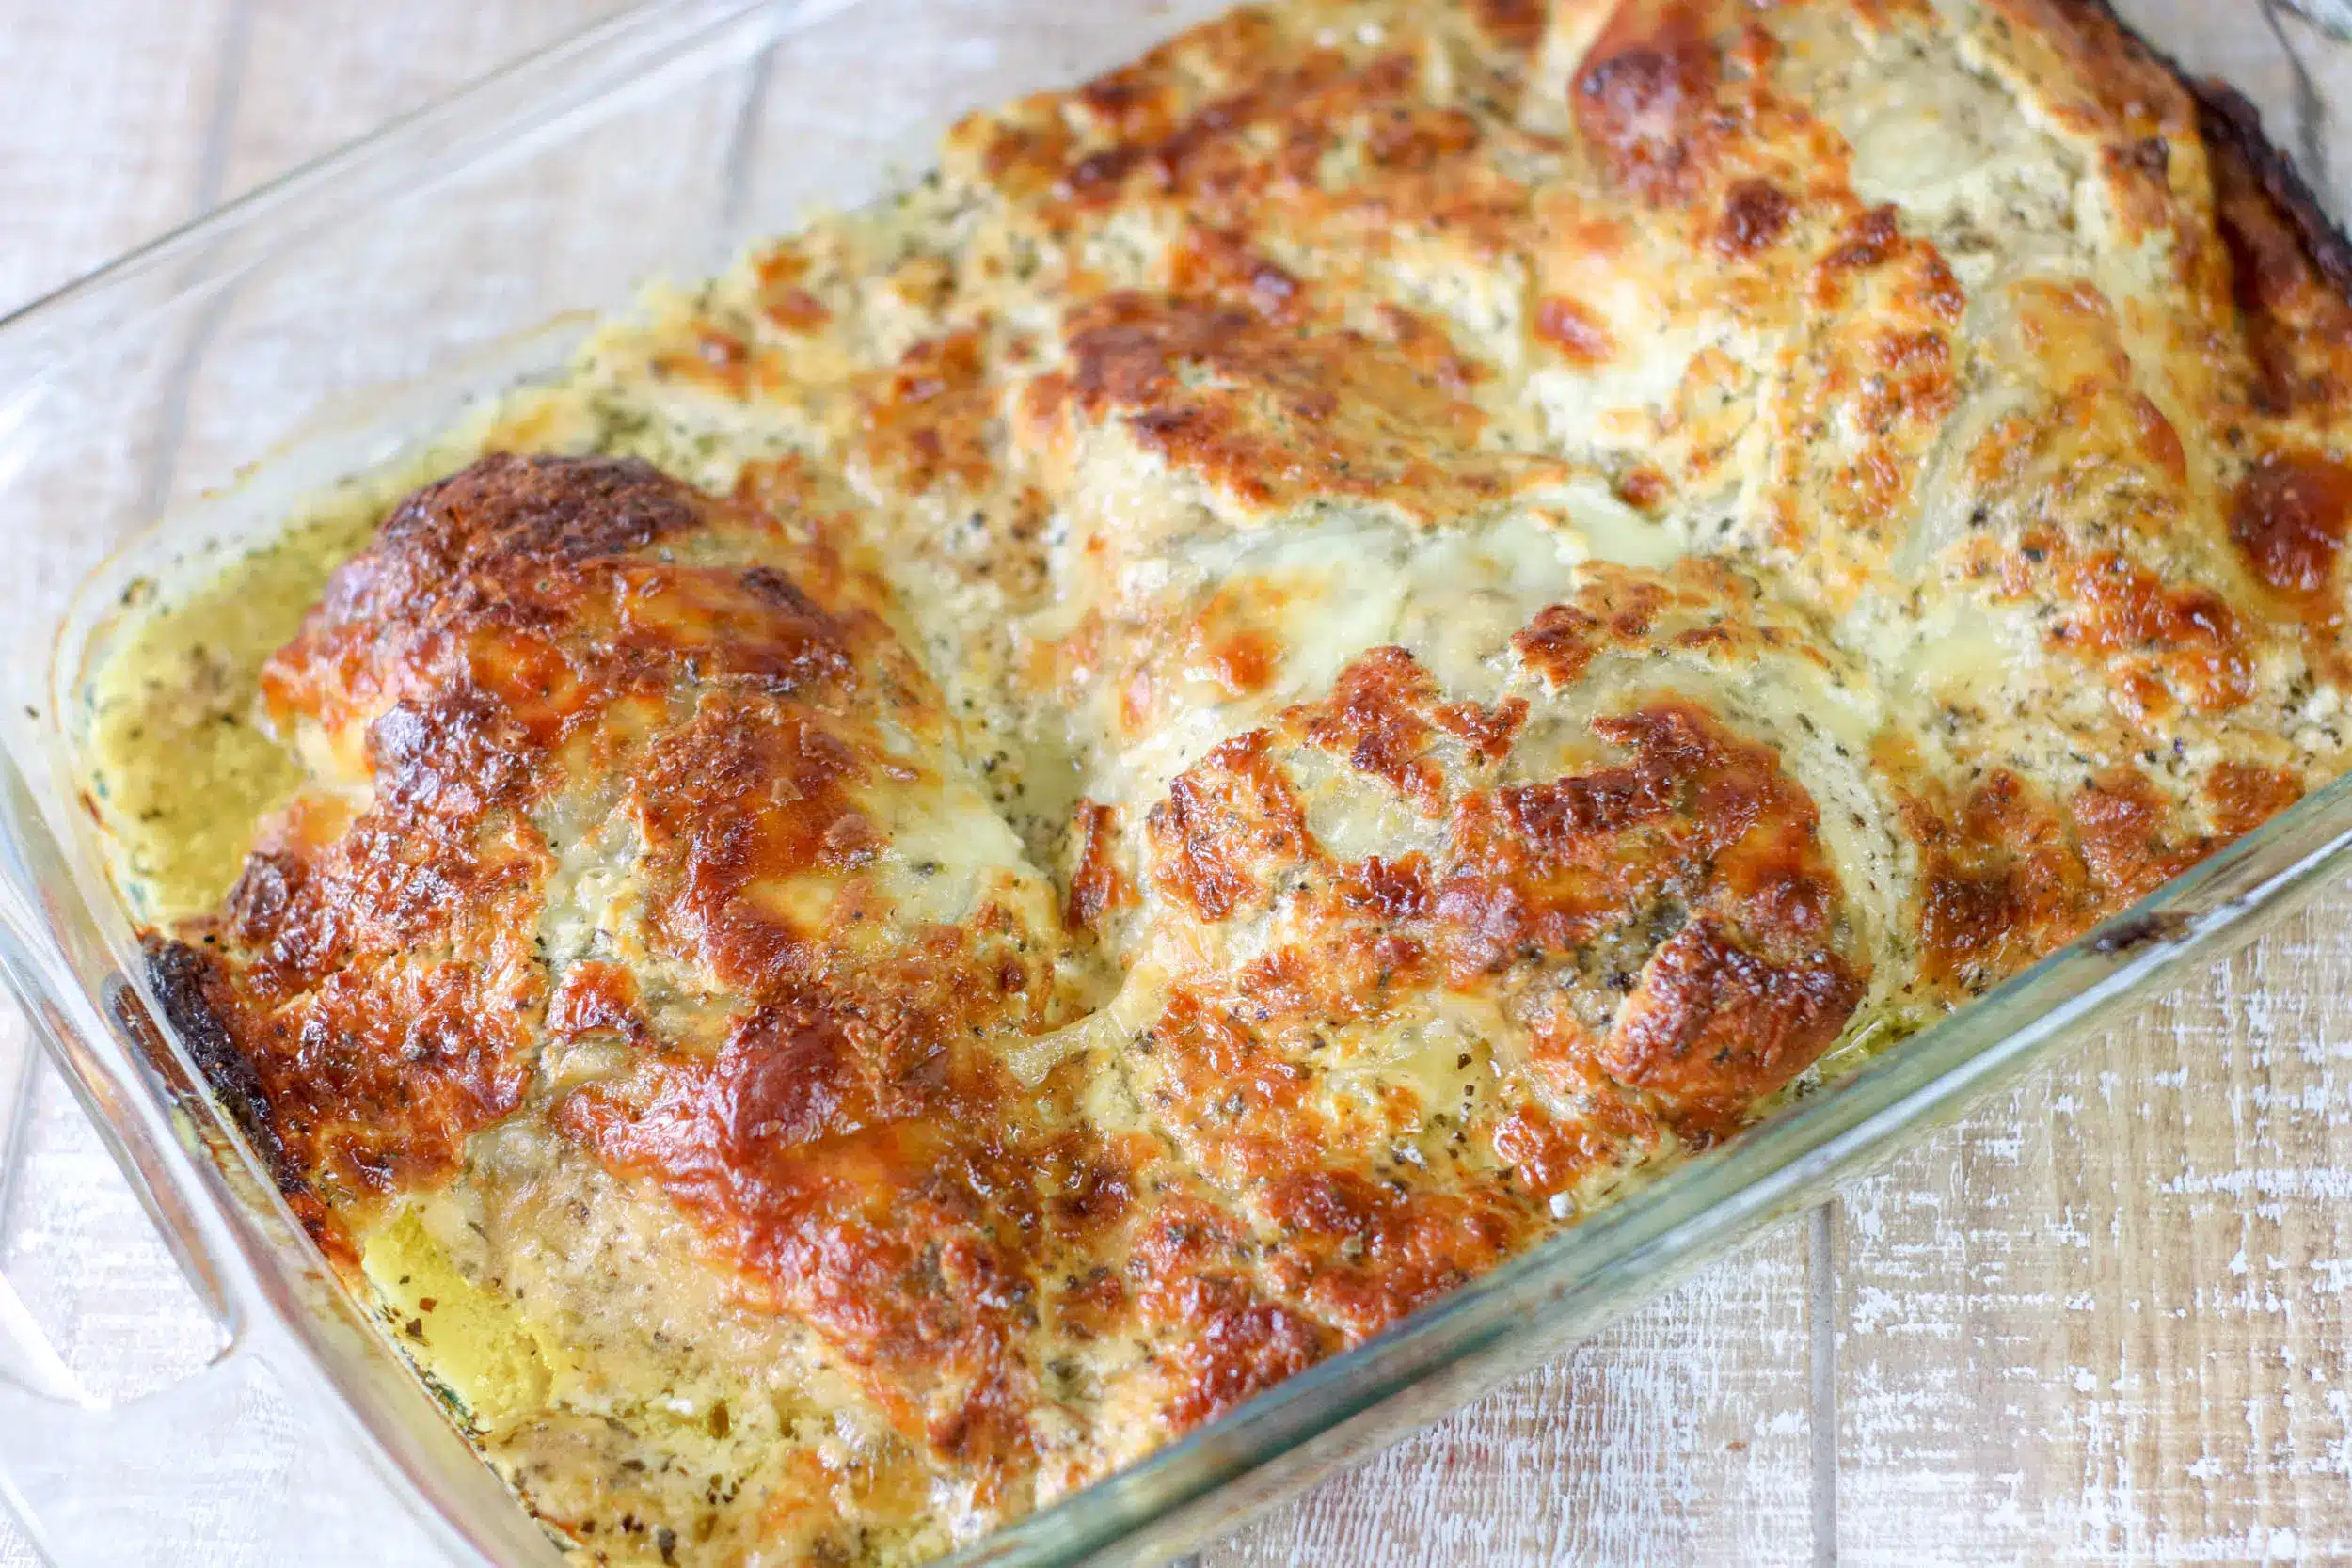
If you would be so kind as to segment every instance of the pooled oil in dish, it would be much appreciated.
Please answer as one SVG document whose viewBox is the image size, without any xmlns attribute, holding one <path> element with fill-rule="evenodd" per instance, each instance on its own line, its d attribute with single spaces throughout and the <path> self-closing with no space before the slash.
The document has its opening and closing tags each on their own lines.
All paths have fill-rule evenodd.
<svg viewBox="0 0 2352 1568">
<path fill-rule="evenodd" d="M 76 691 L 80 710 L 69 718 L 77 737 L 82 786 L 103 824 L 119 889 L 139 918 L 160 929 L 221 906 L 242 868 L 257 827 L 304 779 L 302 759 L 262 709 L 259 677 L 269 657 L 294 639 L 338 567 L 365 546 L 400 499 L 487 451 L 639 451 L 662 426 L 627 395 L 600 385 L 593 345 L 569 375 L 497 399 L 405 458 L 345 481 L 290 509 L 289 522 L 226 558 L 208 575 L 182 568 L 168 589 L 151 578 L 134 581 Z M 656 448 L 656 455 L 675 465 L 686 454 Z"/>
<path fill-rule="evenodd" d="M 108 831 L 120 889 L 141 919 L 160 927 L 219 905 L 239 875 L 257 822 L 293 790 L 303 776 L 299 762 L 259 711 L 258 682 L 263 661 L 293 637 L 333 570 L 366 540 L 381 508 L 356 500 L 251 551 L 195 592 L 160 604 L 151 583 L 131 592 L 103 659 L 88 669 L 79 690 L 84 785 Z"/>
</svg>

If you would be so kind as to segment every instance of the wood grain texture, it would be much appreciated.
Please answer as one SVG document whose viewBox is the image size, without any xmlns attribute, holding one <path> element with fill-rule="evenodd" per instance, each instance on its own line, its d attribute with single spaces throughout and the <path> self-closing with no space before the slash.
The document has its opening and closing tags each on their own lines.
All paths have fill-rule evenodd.
<svg viewBox="0 0 2352 1568">
<path fill-rule="evenodd" d="M 2352 1384 L 2347 1378 L 2344 1290 L 2352 1270 L 2352 950 L 2342 941 L 2352 895 L 2338 892 L 2232 961 L 2213 968 L 1846 1196 L 1839 1283 L 1840 1556 L 1853 1563 L 2344 1560 L 2352 1556 Z"/>
<path fill-rule="evenodd" d="M 1203 1568 L 1315 1568 L 1320 1565 L 1713 1562 L 1790 1566 L 1813 1561 L 1806 1235 L 1802 1221 L 1769 1233 L 1614 1328 L 1201 1554 Z"/>
<path fill-rule="evenodd" d="M 0 132 L 0 305 L 10 307 L 48 291 L 201 209 L 199 187 L 207 127 L 217 100 L 232 0 L 92 0 L 68 7 L 12 0 L 0 12 L 0 93 L 9 109 Z"/>
<path fill-rule="evenodd" d="M 1833 1288 L 1810 1291 L 1807 1228 L 1785 1226 L 1597 1339 L 1247 1529 L 1204 1557 L 1219 1568 L 1451 1562 L 1957 1563 L 2327 1560 L 2352 1557 L 2352 1394 L 2343 1302 L 2352 1265 L 2352 946 L 2343 939 L 2352 895 L 2339 895 L 1848 1194 L 1823 1259 Z M 614 0 L 417 0 L 396 7 L 321 0 L 0 0 L 0 306 L 33 296 L 149 235 L 613 8 Z M 172 1366 L 193 1353 L 168 1266 L 70 1101 L 52 1080 L 40 1090 L 25 1179 L 7 1217 L 0 1262 L 30 1293 L 77 1369 Z M 2352 128 L 2296 118 L 2348 57 L 2299 67 L 2284 49 L 2312 40 L 2309 24 L 2253 0 L 2137 0 L 2120 8 L 2169 25 L 2192 70 L 2225 72 L 2253 93 L 2286 145 L 2314 149 L 2326 188 L 2352 206 Z M 157 1562 L 304 1561 L 294 1541 L 242 1548 L 217 1511 L 157 1517 Z M 263 1407 L 251 1418 L 288 1464 L 304 1439 Z M 30 1561 L 26 1546 L 0 1527 L 0 1566 Z M 1807 1370 L 1817 1344 L 1834 1351 L 1826 1389 Z M 224 1435 L 189 1431 L 192 1451 Z"/>
</svg>

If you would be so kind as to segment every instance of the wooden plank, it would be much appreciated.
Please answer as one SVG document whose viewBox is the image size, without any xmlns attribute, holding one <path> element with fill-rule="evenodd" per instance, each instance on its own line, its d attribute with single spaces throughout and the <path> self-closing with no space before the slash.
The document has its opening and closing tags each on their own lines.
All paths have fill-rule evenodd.
<svg viewBox="0 0 2352 1568">
<path fill-rule="evenodd" d="M 495 4 L 427 0 L 394 6 L 320 5 L 314 0 L 247 0 L 251 9 L 245 79 L 225 150 L 224 194 L 231 196 L 356 137 L 626 7 L 626 0 L 500 0 Z"/>
<path fill-rule="evenodd" d="M 164 418 L 152 494 L 180 505 L 350 396 L 373 404 L 377 389 L 426 382 L 451 363 L 576 309 L 605 310 L 626 303 L 642 281 L 672 261 L 674 234 L 708 229 L 750 73 L 746 67 L 696 96 L 668 95 L 567 131 L 564 144 L 469 175 L 463 191 L 445 185 L 393 211 L 353 212 L 339 232 L 237 280 L 193 327 Z M 241 92 L 224 135 L 223 186 L 234 191 L 345 141 L 616 9 L 616 0 L 513 0 L 496 7 L 378 8 L 334 26 L 300 0 L 252 0 Z"/>
<path fill-rule="evenodd" d="M 1201 1556 L 1203 1568 L 1322 1568 L 1326 1565 L 1735 1562 L 1753 1566 L 1813 1561 L 1805 1228 L 1802 1220 L 1781 1227 L 1605 1334 L 1275 1513 Z"/>
<path fill-rule="evenodd" d="M 2244 956 L 2191 978 L 2176 992 L 1849 1196 L 1839 1263 L 1840 1556 L 1851 1563 L 2337 1560 L 2352 1555 L 2352 1435 L 2344 1299 L 2352 1256 L 2352 953 L 2342 941 L 2352 895 L 2339 892 Z"/>
<path fill-rule="evenodd" d="M 190 215 L 202 205 L 198 192 L 206 130 L 221 74 L 224 24 L 235 0 L 88 0 L 67 7 L 14 0 L 0 8 L 0 102 L 8 105 L 5 128 L 0 128 L 0 309 L 46 292 Z"/>
</svg>

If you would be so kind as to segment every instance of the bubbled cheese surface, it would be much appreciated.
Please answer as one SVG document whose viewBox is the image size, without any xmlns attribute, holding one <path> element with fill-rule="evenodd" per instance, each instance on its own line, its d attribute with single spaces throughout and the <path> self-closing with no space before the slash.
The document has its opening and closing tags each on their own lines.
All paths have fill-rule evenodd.
<svg viewBox="0 0 2352 1568">
<path fill-rule="evenodd" d="M 358 1277 L 485 1455 L 584 1563 L 910 1563 L 975 1540 L 1368 1336 L 2058 945 L 2343 769 L 2344 426 L 2352 342 L 2344 258 L 2229 104 L 2201 101 L 2089 0 L 1301 1 L 1211 22 L 1104 79 L 969 118 L 902 199 L 813 224 L 697 290 L 662 290 L 601 331 L 564 378 L 508 398 L 406 472 L 361 485 L 231 582 L 157 610 L 89 688 L 93 768 L 155 939 L 158 990 L 308 1225 Z"/>
</svg>

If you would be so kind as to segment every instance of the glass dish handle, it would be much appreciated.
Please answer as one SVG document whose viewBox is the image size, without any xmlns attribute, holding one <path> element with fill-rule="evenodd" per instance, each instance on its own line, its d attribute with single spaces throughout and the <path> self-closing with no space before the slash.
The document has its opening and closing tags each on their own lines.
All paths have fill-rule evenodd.
<svg viewBox="0 0 2352 1568">
<path fill-rule="evenodd" d="M 212 1356 L 191 1372 L 119 1402 L 92 1396 L 8 1275 L 0 1274 L 0 1491 L 40 1554 L 59 1568 L 138 1560 L 166 1536 L 159 1518 L 217 1509 L 251 1486 L 257 1447 L 248 1440 L 252 1415 L 275 1402 L 250 1386 L 265 1374 L 241 1341 L 240 1322 L 208 1244 L 168 1171 L 180 1150 L 158 1148 L 158 1125 L 123 1104 L 101 1055 L 119 1041 L 93 1041 L 41 973 L 65 958 L 24 930 L 24 909 L 7 899 L 0 906 L 0 974 L 24 1021 L 0 1050 L 0 1192 L 17 1195 L 41 1055 L 60 1070 L 169 1252 L 215 1336 Z M 71 1233 L 69 1246 L 87 1246 L 88 1237 Z M 11 842 L 8 852 L 25 859 L 25 844 Z"/>
<path fill-rule="evenodd" d="M 124 997 L 124 984 L 89 923 L 75 879 L 37 816 L 21 809 L 0 842 L 0 976 L 24 1024 L 0 1040 L 0 1195 L 16 1198 L 43 1056 L 69 1087 L 174 1260 L 214 1337 L 211 1357 L 174 1380 L 116 1402 L 93 1396 L 6 1274 L 0 1274 L 0 1490 L 35 1545 L 56 1568 L 149 1560 L 158 1542 L 214 1536 L 207 1545 L 248 1561 L 254 1518 L 231 1519 L 246 1506 L 268 1518 L 271 1458 L 255 1426 L 285 1423 L 269 1374 L 253 1354 L 218 1255 L 230 1243 L 207 1231 L 183 1192 L 189 1156 L 169 1118 L 125 1087 L 147 1065 L 134 1061 L 121 1030 L 99 1016 L 88 996 Z M 0 789 L 23 796 L 25 786 L 13 758 L 0 756 Z M 103 986 L 86 990 L 73 974 L 94 965 Z M 88 1249 L 87 1234 L 69 1233 L 67 1247 Z"/>
</svg>

